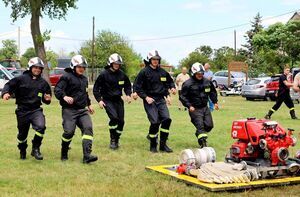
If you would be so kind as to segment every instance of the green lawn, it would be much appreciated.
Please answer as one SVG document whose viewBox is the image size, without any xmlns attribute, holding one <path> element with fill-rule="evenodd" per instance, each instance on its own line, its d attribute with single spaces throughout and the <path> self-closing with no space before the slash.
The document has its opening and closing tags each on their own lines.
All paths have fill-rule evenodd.
<svg viewBox="0 0 300 197">
<path fill-rule="evenodd" d="M 243 196 L 296 196 L 300 194 L 300 185 L 272 188 L 268 188 L 230 193 L 212 193 L 177 181 L 169 177 L 145 170 L 146 165 L 176 164 L 180 151 L 187 148 L 197 148 L 197 142 L 194 134 L 195 130 L 189 119 L 188 112 L 177 110 L 177 95 L 169 109 L 173 120 L 169 143 L 175 153 L 167 154 L 159 153 L 154 155 L 148 151 L 149 144 L 145 137 L 148 131 L 149 124 L 140 99 L 129 105 L 125 104 L 126 112 L 126 121 L 124 133 L 121 139 L 121 149 L 112 152 L 108 147 L 109 143 L 108 119 L 104 110 L 100 110 L 94 101 L 94 107 L 97 113 L 92 116 L 94 125 L 94 143 L 93 152 L 99 156 L 99 161 L 90 165 L 81 164 L 82 154 L 80 132 L 78 128 L 72 143 L 68 162 L 60 162 L 60 137 L 62 133 L 60 106 L 55 99 L 50 106 L 44 106 L 44 111 L 46 115 L 47 125 L 46 133 L 42 147 L 44 161 L 37 161 L 30 156 L 24 161 L 19 160 L 19 152 L 16 146 L 16 120 L 14 112 L 15 107 L 13 99 L 7 102 L 0 100 L 0 123 L 1 127 L 0 134 L 0 196 L 199 196 L 203 195 L 208 196 Z M 263 117 L 274 102 L 257 101 L 251 102 L 239 97 L 219 97 L 220 111 L 213 112 L 215 127 L 209 135 L 209 145 L 214 147 L 217 153 L 217 160 L 222 161 L 230 146 L 233 141 L 230 136 L 231 124 L 233 120 L 249 117 Z M 278 112 L 273 115 L 273 119 L 279 121 L 285 128 L 290 127 L 296 129 L 295 136 L 299 138 L 300 120 L 290 120 L 287 107 L 283 106 Z M 300 149 L 300 144 L 291 149 L 293 155 L 297 149 Z M 28 141 L 31 141 L 34 132 L 31 129 Z M 296 104 L 296 111 L 300 115 L 300 107 Z"/>
</svg>

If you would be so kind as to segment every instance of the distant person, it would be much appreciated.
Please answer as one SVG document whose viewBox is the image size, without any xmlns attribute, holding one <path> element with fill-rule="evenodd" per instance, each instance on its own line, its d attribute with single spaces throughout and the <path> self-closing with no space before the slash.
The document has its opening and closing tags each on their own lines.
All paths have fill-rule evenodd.
<svg viewBox="0 0 300 197">
<path fill-rule="evenodd" d="M 76 55 L 72 57 L 69 68 L 65 68 L 65 74 L 61 77 L 56 86 L 54 90 L 56 98 L 60 101 L 60 105 L 62 106 L 62 117 L 63 121 L 62 125 L 64 131 L 61 138 L 62 139 L 61 146 L 61 160 L 64 161 L 68 160 L 68 156 L 69 146 L 72 140 L 75 133 L 76 125 L 80 128 L 82 135 L 83 163 L 90 163 L 98 160 L 97 156 L 91 154 L 92 150 L 93 138 L 93 127 L 91 118 L 89 114 L 93 114 L 94 110 L 91 105 L 91 101 L 88 94 L 88 82 L 87 77 L 84 76 L 84 73 L 88 65 L 84 57 L 80 55 Z"/>
<path fill-rule="evenodd" d="M 182 86 L 183 83 L 190 78 L 189 74 L 187 73 L 187 69 L 186 67 L 182 67 L 181 73 L 176 77 L 176 83 L 178 91 L 179 97 L 180 98 Z M 181 110 L 183 106 L 180 100 L 179 101 L 179 105 L 178 109 Z M 184 108 L 185 110 L 187 109 L 185 108 Z"/>
<path fill-rule="evenodd" d="M 295 114 L 295 111 L 294 104 L 291 98 L 290 93 L 290 87 L 292 87 L 294 85 L 286 79 L 290 76 L 290 69 L 289 67 L 285 67 L 284 69 L 284 73 L 280 76 L 279 83 L 279 89 L 277 95 L 277 99 L 275 105 L 271 108 L 267 114 L 266 113 L 265 119 L 271 119 L 272 114 L 279 109 L 283 102 L 284 102 L 289 109 L 290 110 L 290 114 L 292 119 L 298 119 Z"/>
<path fill-rule="evenodd" d="M 189 109 L 189 114 L 191 118 L 191 121 L 196 128 L 196 132 L 195 134 L 198 140 L 198 143 L 201 149 L 202 148 L 207 146 L 207 141 L 208 135 L 206 134 L 213 129 L 213 121 L 212 116 L 207 104 L 209 97 L 217 111 L 219 109 L 218 105 L 217 94 L 216 90 L 212 82 L 205 78 L 204 79 L 204 74 L 205 70 L 202 64 L 196 62 L 191 66 L 192 77 L 183 84 L 180 100 L 182 101 L 183 105 Z"/>
<path fill-rule="evenodd" d="M 108 59 L 107 65 L 104 70 L 100 74 L 97 79 L 94 85 L 93 93 L 101 109 L 105 109 L 108 116 L 110 120 L 109 122 L 110 142 L 110 147 L 113 151 L 119 148 L 119 139 L 122 134 L 124 125 L 124 102 L 122 98 L 122 91 L 124 90 L 126 97 L 127 102 L 131 104 L 131 95 L 132 91 L 131 83 L 128 77 L 120 68 L 123 63 L 121 56 L 114 52 Z"/>
<path fill-rule="evenodd" d="M 204 66 L 205 71 L 204 73 L 204 77 L 210 81 L 212 81 L 213 75 L 213 73 L 210 69 L 210 65 L 209 63 L 205 63 Z M 210 111 L 213 111 L 214 109 L 214 105 L 210 99 L 209 98 L 208 103 Z"/>
<path fill-rule="evenodd" d="M 296 92 L 300 92 L 300 72 L 296 74 L 294 78 L 293 86 L 293 90 Z"/>
<path fill-rule="evenodd" d="M 15 112 L 17 118 L 18 136 L 17 134 L 18 147 L 20 151 L 20 159 L 26 159 L 27 140 L 30 124 L 35 131 L 35 134 L 32 143 L 32 150 L 31 154 L 35 159 L 39 160 L 43 160 L 43 156 L 40 151 L 40 147 L 45 133 L 46 128 L 45 123 L 45 117 L 43 113 L 43 109 L 41 108 L 42 102 L 48 105 L 51 101 L 51 89 L 49 85 L 41 76 L 44 68 L 44 64 L 39 57 L 34 57 L 29 60 L 28 65 L 28 71 L 26 71 L 21 75 L 17 77 L 12 79 L 6 83 L 2 91 L 2 98 L 6 100 L 10 99 L 12 94 L 14 94 L 16 99 L 17 108 Z"/>
<path fill-rule="evenodd" d="M 168 108 L 166 104 L 166 100 L 169 95 L 169 90 L 172 94 L 176 94 L 175 85 L 169 73 L 160 67 L 161 58 L 157 50 L 153 50 L 148 53 L 147 57 L 144 61 L 146 66 L 140 71 L 136 79 L 134 84 L 134 88 L 139 97 L 143 100 L 144 108 L 147 114 L 150 123 L 149 132 L 148 136 L 150 140 L 150 152 L 157 153 L 157 145 L 158 133 L 160 129 L 160 145 L 159 149 L 160 151 L 169 153 L 173 151 L 167 144 L 169 133 L 169 129 L 172 121 L 170 117 Z"/>
</svg>

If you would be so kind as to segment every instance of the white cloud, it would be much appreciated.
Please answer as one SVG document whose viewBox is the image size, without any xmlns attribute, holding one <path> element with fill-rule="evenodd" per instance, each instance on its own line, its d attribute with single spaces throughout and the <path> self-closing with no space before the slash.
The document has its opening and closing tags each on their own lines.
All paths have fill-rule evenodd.
<svg viewBox="0 0 300 197">
<path fill-rule="evenodd" d="M 192 2 L 188 2 L 183 5 L 183 8 L 189 10 L 197 10 L 202 8 L 202 4 L 203 3 L 194 1 Z"/>
<path fill-rule="evenodd" d="M 262 23 L 263 26 L 266 27 L 267 27 L 278 22 L 286 23 L 292 16 L 294 14 L 289 14 L 291 15 L 285 15 L 278 17 L 273 18 L 269 16 L 264 17 Z"/>
<path fill-rule="evenodd" d="M 285 5 L 298 5 L 299 7 L 300 3 L 300 0 L 282 0 L 282 4 Z"/>
</svg>

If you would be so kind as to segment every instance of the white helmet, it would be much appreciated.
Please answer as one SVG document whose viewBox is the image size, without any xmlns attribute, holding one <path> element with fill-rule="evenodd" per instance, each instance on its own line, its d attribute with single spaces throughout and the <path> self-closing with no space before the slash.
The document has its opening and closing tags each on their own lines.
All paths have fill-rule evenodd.
<svg viewBox="0 0 300 197">
<path fill-rule="evenodd" d="M 70 65 L 70 68 L 73 69 L 77 66 L 87 67 L 88 65 L 86 59 L 81 55 L 76 55 L 72 57 Z"/>
<path fill-rule="evenodd" d="M 108 57 L 107 65 L 110 65 L 114 63 L 122 65 L 120 64 L 123 64 L 123 61 L 120 55 L 116 53 L 112 53 L 114 54 L 111 54 L 109 58 Z"/>
<path fill-rule="evenodd" d="M 203 65 L 201 63 L 197 62 L 193 64 L 191 68 L 192 75 L 196 75 L 194 74 L 199 73 L 204 74 L 205 70 Z"/>
<path fill-rule="evenodd" d="M 31 58 L 28 63 L 28 68 L 32 68 L 30 67 L 35 66 L 39 67 L 44 68 L 44 64 L 42 60 L 38 57 L 33 57 L 35 58 Z"/>
<path fill-rule="evenodd" d="M 161 58 L 157 50 L 151 50 L 147 55 L 147 60 L 149 63 L 151 59 L 156 59 L 161 60 Z"/>
</svg>

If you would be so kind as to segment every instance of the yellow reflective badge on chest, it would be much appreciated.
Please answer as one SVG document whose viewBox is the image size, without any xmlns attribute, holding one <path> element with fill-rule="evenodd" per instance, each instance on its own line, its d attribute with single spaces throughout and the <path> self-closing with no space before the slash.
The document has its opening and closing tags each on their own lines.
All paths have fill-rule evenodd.
<svg viewBox="0 0 300 197">
<path fill-rule="evenodd" d="M 208 87 L 209 88 L 205 88 L 205 92 L 210 92 L 210 88 Z"/>
<path fill-rule="evenodd" d="M 40 92 L 38 93 L 38 97 L 42 97 L 43 94 Z"/>
<path fill-rule="evenodd" d="M 167 80 L 166 77 L 161 77 L 160 80 L 164 82 Z"/>
<path fill-rule="evenodd" d="M 120 85 L 124 85 L 124 81 L 119 81 L 118 84 Z"/>
</svg>

